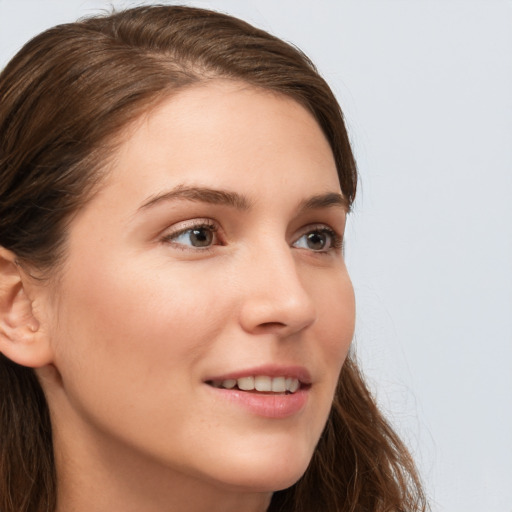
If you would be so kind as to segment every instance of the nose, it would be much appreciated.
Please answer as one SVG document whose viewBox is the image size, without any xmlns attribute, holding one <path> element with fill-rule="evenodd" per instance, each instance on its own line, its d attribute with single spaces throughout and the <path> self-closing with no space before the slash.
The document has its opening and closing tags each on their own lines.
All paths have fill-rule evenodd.
<svg viewBox="0 0 512 512">
<path fill-rule="evenodd" d="M 268 333 L 273 333 L 281 337 L 286 337 L 302 331 L 313 324 L 316 319 L 315 305 L 311 295 L 304 286 L 303 279 L 304 275 L 298 267 L 292 250 L 286 243 L 272 250 L 259 251 L 249 259 L 246 269 L 241 278 L 243 294 L 240 312 L 240 324 L 245 331 L 253 334 Z"/>
</svg>

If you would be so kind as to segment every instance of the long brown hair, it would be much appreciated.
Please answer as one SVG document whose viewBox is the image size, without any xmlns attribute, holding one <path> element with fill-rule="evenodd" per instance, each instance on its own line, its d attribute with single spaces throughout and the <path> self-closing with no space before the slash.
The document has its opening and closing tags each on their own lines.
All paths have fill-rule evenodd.
<svg viewBox="0 0 512 512">
<path fill-rule="evenodd" d="M 146 6 L 55 27 L 32 39 L 10 62 L 0 76 L 0 245 L 15 253 L 20 263 L 37 270 L 39 276 L 51 275 L 65 255 L 67 226 L 74 212 L 87 200 L 101 181 L 101 170 L 116 147 L 116 135 L 155 103 L 185 87 L 217 77 L 238 80 L 294 98 L 314 115 L 332 148 L 343 193 L 351 203 L 356 193 L 357 173 L 341 111 L 332 92 L 308 58 L 296 48 L 236 18 L 207 10 L 176 6 Z M 349 357 L 342 370 L 331 413 L 308 469 L 296 485 L 274 494 L 269 512 L 350 512 L 422 511 L 427 507 L 414 466 L 406 449 L 379 412 L 353 360 Z M 43 392 L 33 370 L 19 366 L 0 355 L 0 511 L 5 512 L 52 512 L 56 505 L 56 479 L 49 412 Z"/>
</svg>

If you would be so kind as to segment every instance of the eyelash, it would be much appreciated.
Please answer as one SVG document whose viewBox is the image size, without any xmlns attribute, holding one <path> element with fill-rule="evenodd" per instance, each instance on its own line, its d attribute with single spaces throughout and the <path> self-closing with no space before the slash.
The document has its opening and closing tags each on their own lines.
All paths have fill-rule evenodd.
<svg viewBox="0 0 512 512">
<path fill-rule="evenodd" d="M 193 221 L 178 229 L 162 237 L 162 243 L 168 243 L 181 250 L 186 251 L 211 251 L 213 246 L 218 245 L 226 245 L 223 243 L 216 243 L 203 247 L 198 247 L 188 246 L 181 243 L 175 242 L 176 239 L 185 234 L 194 230 L 209 230 L 214 236 L 219 232 L 219 227 L 214 221 L 207 219 L 198 219 L 197 221 Z M 325 250 L 318 250 L 310 249 L 311 253 L 322 255 L 328 254 L 332 251 L 338 251 L 343 248 L 343 237 L 331 228 L 324 224 L 306 226 L 300 235 L 295 241 L 292 246 L 308 234 L 319 233 L 328 235 L 332 241 L 331 245 Z"/>
<path fill-rule="evenodd" d="M 327 225 L 323 224 L 317 225 L 309 225 L 305 227 L 302 233 L 296 240 L 294 244 L 298 242 L 301 238 L 309 234 L 315 233 L 319 233 L 328 235 L 331 239 L 331 245 L 325 250 L 316 250 L 310 249 L 314 254 L 323 255 L 329 254 L 332 251 L 338 251 L 343 249 L 343 237 Z"/>
<path fill-rule="evenodd" d="M 190 247 L 174 241 L 176 239 L 185 234 L 194 230 L 199 230 L 204 229 L 210 231 L 215 236 L 219 230 L 219 226 L 211 220 L 205 219 L 198 219 L 197 221 L 193 221 L 178 229 L 162 237 L 162 242 L 168 243 L 181 250 L 186 251 L 188 250 L 193 251 L 209 251 L 212 249 L 212 245 L 205 247 Z M 215 245 L 225 245 L 222 243 L 216 243 Z"/>
</svg>

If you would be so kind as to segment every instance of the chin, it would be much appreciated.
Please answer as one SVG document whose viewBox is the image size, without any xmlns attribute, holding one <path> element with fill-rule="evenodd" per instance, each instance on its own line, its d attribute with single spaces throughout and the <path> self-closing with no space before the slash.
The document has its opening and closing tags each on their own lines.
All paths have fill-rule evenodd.
<svg viewBox="0 0 512 512">
<path fill-rule="evenodd" d="M 283 453 L 269 450 L 265 451 L 261 450 L 257 453 L 251 454 L 246 453 L 245 456 L 237 457 L 232 461 L 224 460 L 221 467 L 216 468 L 215 478 L 222 481 L 230 487 L 246 492 L 273 492 L 288 488 L 296 483 L 305 472 L 310 462 L 312 453 L 301 453 L 301 449 L 297 449 Z"/>
<path fill-rule="evenodd" d="M 252 472 L 245 475 L 237 475 L 236 478 L 228 478 L 224 481 L 222 487 L 226 486 L 231 489 L 246 493 L 271 493 L 291 487 L 302 477 L 307 467 L 307 465 L 299 470 L 286 471 L 285 473 L 278 473 L 271 471 L 265 474 Z M 216 478 L 220 478 L 217 474 Z"/>
</svg>

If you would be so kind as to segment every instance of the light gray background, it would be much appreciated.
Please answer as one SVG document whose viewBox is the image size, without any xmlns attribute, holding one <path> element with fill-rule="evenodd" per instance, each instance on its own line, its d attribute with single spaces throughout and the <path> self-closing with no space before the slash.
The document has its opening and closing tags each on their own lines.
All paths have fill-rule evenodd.
<svg viewBox="0 0 512 512">
<path fill-rule="evenodd" d="M 302 0 L 210 0 L 185 3 L 222 10 L 242 17 L 298 45 L 314 60 L 335 91 L 343 107 L 361 173 L 360 193 L 349 226 L 347 256 L 357 295 L 358 310 L 356 348 L 375 394 L 409 445 L 419 465 L 434 511 L 461 512 L 512 512 L 512 1 L 501 0 Z M 0 63 L 1 67 L 27 39 L 45 28 L 115 5 L 135 5 L 131 2 L 70 0 L 0 0 Z"/>
</svg>

